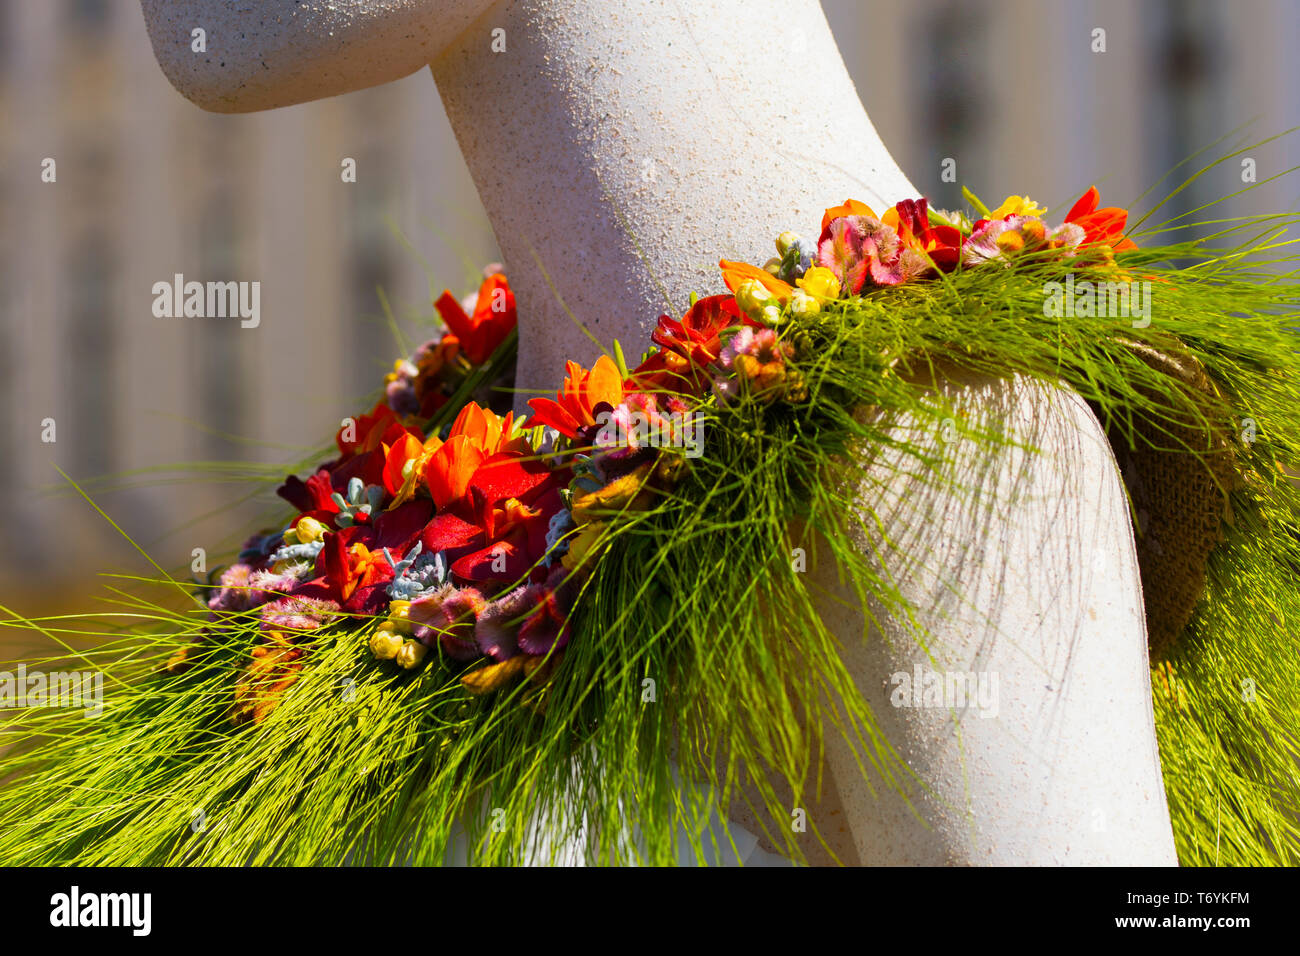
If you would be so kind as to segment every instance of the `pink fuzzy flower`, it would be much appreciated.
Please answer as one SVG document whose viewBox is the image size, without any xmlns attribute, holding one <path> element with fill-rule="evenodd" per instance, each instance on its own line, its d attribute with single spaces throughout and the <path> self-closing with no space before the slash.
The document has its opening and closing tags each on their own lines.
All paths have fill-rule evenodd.
<svg viewBox="0 0 1300 956">
<path fill-rule="evenodd" d="M 847 293 L 858 295 L 868 282 L 877 286 L 895 285 L 921 276 L 932 269 L 929 259 L 910 245 L 903 245 L 896 229 L 868 215 L 850 215 L 834 219 L 825 228 L 818 244 L 818 264 L 831 270 Z"/>
<path fill-rule="evenodd" d="M 342 610 L 335 601 L 302 596 L 289 596 L 265 605 L 262 610 L 262 629 L 293 632 L 308 632 L 316 630 L 335 619 Z"/>
<path fill-rule="evenodd" d="M 240 612 L 251 608 L 250 598 L 249 579 L 254 572 L 252 566 L 244 563 L 236 563 L 223 571 L 220 578 L 221 588 L 212 595 L 207 603 L 208 608 L 215 612 Z"/>
<path fill-rule="evenodd" d="M 440 644 L 447 655 L 455 660 L 468 661 L 481 656 L 475 638 L 475 625 L 487 603 L 482 593 L 473 587 L 459 588 L 447 584 L 432 595 L 413 601 L 407 613 L 414 637 L 430 648 L 435 642 Z"/>
</svg>

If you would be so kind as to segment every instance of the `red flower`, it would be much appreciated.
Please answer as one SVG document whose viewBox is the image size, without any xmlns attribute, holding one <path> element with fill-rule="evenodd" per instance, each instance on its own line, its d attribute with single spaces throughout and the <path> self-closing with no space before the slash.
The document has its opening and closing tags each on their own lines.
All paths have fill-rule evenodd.
<svg viewBox="0 0 1300 956">
<path fill-rule="evenodd" d="M 330 598 L 349 611 L 365 611 L 372 602 L 363 599 L 375 596 L 378 586 L 385 585 L 393 579 L 393 568 L 381 549 L 372 550 L 366 543 L 354 540 L 357 529 L 349 528 L 325 536 L 318 566 L 323 565 L 325 573 L 323 583 Z"/>
<path fill-rule="evenodd" d="M 742 314 L 733 295 L 714 295 L 697 300 L 679 322 L 663 314 L 651 339 L 662 348 L 631 372 L 626 388 L 649 392 L 670 392 L 698 394 L 708 387 L 709 379 L 706 367 L 717 360 L 722 350 L 721 333 L 727 328 L 741 325 L 759 327 L 752 319 Z"/>
<path fill-rule="evenodd" d="M 898 203 L 884 214 L 882 222 L 895 228 L 904 244 L 928 256 L 941 271 L 948 272 L 954 270 L 960 260 L 963 237 L 959 229 L 949 226 L 932 226 L 929 220 L 928 201 L 924 198 L 917 200 L 905 200 Z"/>
<path fill-rule="evenodd" d="M 403 426 L 395 412 L 381 399 L 371 411 L 343 424 L 336 434 L 336 443 L 344 458 L 375 450 L 382 444 L 391 445 L 401 433 L 408 433 L 422 440 L 423 436 L 418 429 Z"/>
<path fill-rule="evenodd" d="M 652 333 L 652 340 L 662 347 L 676 352 L 686 358 L 694 365 L 702 367 L 716 361 L 721 351 L 720 333 L 726 328 L 744 324 L 757 325 L 753 321 L 743 317 L 734 297 L 730 295 L 716 295 L 698 299 L 679 322 L 666 315 L 659 317 L 657 329 Z"/>
<path fill-rule="evenodd" d="M 598 406 L 607 405 L 612 409 L 623 402 L 624 388 L 618 368 L 610 357 L 603 354 L 588 371 L 573 361 L 566 362 L 566 377 L 563 387 L 554 400 L 547 398 L 534 398 L 528 402 L 534 413 L 527 426 L 549 425 L 570 438 L 576 438 L 580 429 L 596 424 L 595 414 Z"/>
<path fill-rule="evenodd" d="M 472 364 L 483 365 L 516 326 L 517 318 L 515 299 L 504 275 L 497 273 L 485 279 L 479 289 L 473 315 L 468 315 L 448 290 L 435 301 L 435 307 Z"/>
<path fill-rule="evenodd" d="M 1085 231 L 1085 238 L 1081 246 L 1097 244 L 1109 245 L 1116 253 L 1136 248 L 1136 243 L 1123 237 L 1128 211 L 1117 207 L 1098 208 L 1099 192 L 1094 185 L 1075 203 L 1065 218 L 1064 223 L 1075 223 Z"/>
<path fill-rule="evenodd" d="M 630 377 L 625 383 L 625 390 L 646 393 L 675 393 L 700 394 L 707 383 L 707 375 L 697 367 L 693 367 L 690 361 L 675 351 L 660 348 L 629 373 Z"/>
<path fill-rule="evenodd" d="M 316 563 L 316 577 L 295 589 L 294 595 L 332 599 L 350 613 L 375 614 L 388 603 L 387 587 L 395 574 L 385 552 L 386 548 L 397 561 L 422 539 L 432 516 L 432 503 L 425 499 L 417 499 L 379 515 L 371 525 L 356 525 L 325 535 L 322 549 Z"/>
<path fill-rule="evenodd" d="M 455 560 L 450 567 L 453 575 L 462 581 L 510 583 L 538 570 L 535 566 L 545 552 L 547 531 L 551 520 L 564 506 L 559 493 L 559 482 L 549 474 L 544 482 L 520 498 L 511 497 L 490 503 L 477 486 L 471 493 L 475 500 L 475 521 L 484 531 L 483 546 Z"/>
</svg>

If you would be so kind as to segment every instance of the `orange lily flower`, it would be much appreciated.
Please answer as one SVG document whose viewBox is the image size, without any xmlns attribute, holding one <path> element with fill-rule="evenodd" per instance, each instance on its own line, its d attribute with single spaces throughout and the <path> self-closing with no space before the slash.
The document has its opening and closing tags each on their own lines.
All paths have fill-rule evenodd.
<svg viewBox="0 0 1300 956">
<path fill-rule="evenodd" d="M 454 421 L 448 433 L 449 438 L 462 435 L 470 439 L 473 444 L 489 456 L 505 449 L 511 441 L 510 435 L 513 425 L 513 412 L 507 413 L 503 419 L 489 409 L 482 408 L 474 402 L 469 402 L 462 410 Z"/>
<path fill-rule="evenodd" d="M 471 401 L 460 413 L 450 429 L 447 440 L 431 447 L 432 440 L 424 446 L 426 452 L 415 467 L 423 476 L 436 505 L 440 509 L 464 496 L 475 473 L 484 461 L 500 452 L 531 453 L 531 448 L 524 438 L 512 438 L 513 412 L 503 418 Z"/>
<path fill-rule="evenodd" d="M 408 476 L 406 467 L 407 463 L 418 459 L 424 451 L 425 444 L 407 432 L 401 436 L 386 449 L 383 473 L 383 484 L 388 494 L 399 495 Z"/>
<path fill-rule="evenodd" d="M 448 289 L 435 301 L 435 307 L 472 364 L 482 365 L 516 326 L 517 318 L 515 299 L 504 275 L 497 273 L 484 279 L 479 289 L 473 315 L 468 315 Z"/>
<path fill-rule="evenodd" d="M 437 435 L 430 436 L 424 443 L 408 435 L 389 446 L 386 452 L 383 473 L 384 488 L 394 497 L 387 510 L 394 509 L 415 497 L 416 492 L 423 478 L 423 470 L 429 459 L 444 444 Z"/>
<path fill-rule="evenodd" d="M 1063 222 L 1076 224 L 1086 231 L 1082 245 L 1102 244 L 1109 245 L 1117 252 L 1138 248 L 1135 242 L 1123 237 L 1128 211 L 1117 207 L 1098 208 L 1100 199 L 1097 187 L 1093 186 L 1073 205 Z"/>
<path fill-rule="evenodd" d="M 529 419 L 529 428 L 547 424 L 571 438 L 576 438 L 579 429 L 596 424 L 595 408 L 603 403 L 615 408 L 622 403 L 624 396 L 624 385 L 617 366 L 609 356 L 603 354 L 589 371 L 572 361 L 566 362 L 566 376 L 563 387 L 554 400 L 542 397 L 532 399 L 528 402 L 535 414 Z"/>
</svg>

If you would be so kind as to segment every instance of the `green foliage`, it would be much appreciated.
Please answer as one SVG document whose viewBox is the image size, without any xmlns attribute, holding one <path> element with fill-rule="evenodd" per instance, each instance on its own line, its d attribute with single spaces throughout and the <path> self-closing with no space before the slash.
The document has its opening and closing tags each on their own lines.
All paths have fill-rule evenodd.
<svg viewBox="0 0 1300 956">
<path fill-rule="evenodd" d="M 706 406 L 705 452 L 652 507 L 613 519 L 575 612 L 575 635 L 551 684 L 474 698 L 459 684 L 457 667 L 436 657 L 413 675 L 374 661 L 365 648 L 369 629 L 334 628 L 318 638 L 298 682 L 262 723 L 236 728 L 228 719 L 234 685 L 246 662 L 257 621 L 219 631 L 198 667 L 178 677 L 158 676 L 161 663 L 205 626 L 202 607 L 179 610 L 122 592 L 128 633 L 87 653 L 113 676 L 101 718 L 48 709 L 6 716 L 0 730 L 0 860 L 32 864 L 436 863 L 463 853 L 478 864 L 556 859 L 570 837 L 596 862 L 672 862 L 682 846 L 703 860 L 716 836 L 705 826 L 714 807 L 756 801 L 776 820 L 789 816 L 786 801 L 756 768 L 770 768 L 798 802 L 816 798 L 826 736 L 843 734 L 890 785 L 901 788 L 908 773 L 858 694 L 822 615 L 828 597 L 791 566 L 796 546 L 834 562 L 865 613 L 861 639 L 873 639 L 873 614 L 909 621 L 911 610 L 859 541 L 879 523 L 860 491 L 863 449 L 892 449 L 897 470 L 922 481 L 937 474 L 929 447 L 908 445 L 888 426 L 906 417 L 922 432 L 953 416 L 931 388 L 944 365 L 997 375 L 1020 373 L 1076 390 L 1120 441 L 1139 442 L 1133 417 L 1201 422 L 1205 439 L 1176 449 L 1193 466 L 1227 435 L 1246 479 L 1232 493 L 1234 526 L 1212 559 L 1206 597 L 1171 658 L 1157 663 L 1156 722 L 1179 856 L 1187 864 L 1295 863 L 1300 856 L 1297 637 L 1297 491 L 1284 469 L 1300 462 L 1300 385 L 1291 315 L 1297 303 L 1296 275 L 1276 236 L 1291 220 L 1274 217 L 1224 223 L 1227 250 L 1192 241 L 1128 254 L 1118 264 L 1139 282 L 1151 277 L 1155 299 L 1149 327 L 1106 315 L 1057 319 L 1044 314 L 1044 284 L 1075 268 L 1079 278 L 1116 278 L 1067 263 L 1024 259 L 1013 268 L 981 267 L 835 304 L 814 319 L 784 326 L 808 399 L 767 404 L 758 395 Z M 1223 396 L 1212 401 L 1140 359 L 1133 344 L 1168 350 L 1172 336 L 1207 369 Z M 75 619 L 15 619 L 14 623 L 88 638 Z M 1015 438 L 960 424 L 992 449 Z M 792 835 L 768 833 L 788 855 L 801 857 Z M 1246 418 L 1255 422 L 1253 441 L 1241 440 Z"/>
</svg>

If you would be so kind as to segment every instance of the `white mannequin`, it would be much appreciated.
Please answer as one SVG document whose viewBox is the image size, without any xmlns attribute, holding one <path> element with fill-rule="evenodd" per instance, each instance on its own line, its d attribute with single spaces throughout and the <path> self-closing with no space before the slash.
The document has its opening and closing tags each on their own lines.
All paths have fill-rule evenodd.
<svg viewBox="0 0 1300 956">
<path fill-rule="evenodd" d="M 648 0 L 335 0 L 327 5 L 262 4 L 254 15 L 215 0 L 142 0 L 156 56 L 174 86 L 204 108 L 232 112 L 266 109 L 387 82 L 429 64 L 495 232 L 520 306 L 520 387 L 554 392 L 566 358 L 589 364 L 599 352 L 579 322 L 606 347 L 617 337 L 631 356 L 640 353 L 660 312 L 682 313 L 690 291 L 718 292 L 718 258 L 764 261 L 773 237 L 787 228 L 815 233 L 822 209 L 852 196 L 882 208 L 916 193 L 880 140 L 860 104 L 816 0 L 727 0 L 671 5 Z M 930 648 L 946 667 L 999 674 L 998 718 L 962 720 L 958 736 L 948 710 L 891 708 L 890 675 L 912 669 L 917 651 L 903 642 L 862 644 L 860 619 L 827 600 L 826 619 L 846 646 L 846 662 L 899 750 L 931 792 L 916 802 L 924 823 L 864 774 L 842 741 L 829 747 L 833 793 L 808 812 L 815 818 L 838 799 L 848 819 L 830 838 L 841 859 L 865 862 L 1173 864 L 1175 859 L 1154 737 L 1140 587 L 1124 494 L 1103 434 L 1082 401 L 1039 385 L 967 378 L 950 388 L 970 413 L 1007 424 L 1042 452 L 1028 463 L 1009 451 L 987 458 L 973 442 L 947 449 L 957 473 L 982 475 L 993 517 L 958 509 L 959 500 L 933 485 L 900 486 L 886 467 L 864 463 L 863 504 L 886 513 L 882 489 L 898 496 L 889 537 L 914 541 L 914 555 L 966 541 L 971 550 L 955 575 L 976 608 L 954 609 L 947 600 L 951 553 L 935 568 L 916 570 L 901 553 L 885 559 L 930 631 Z M 208 53 L 190 52 L 193 28 L 206 29 Z M 811 573 L 819 586 L 836 586 L 825 561 Z"/>
</svg>

